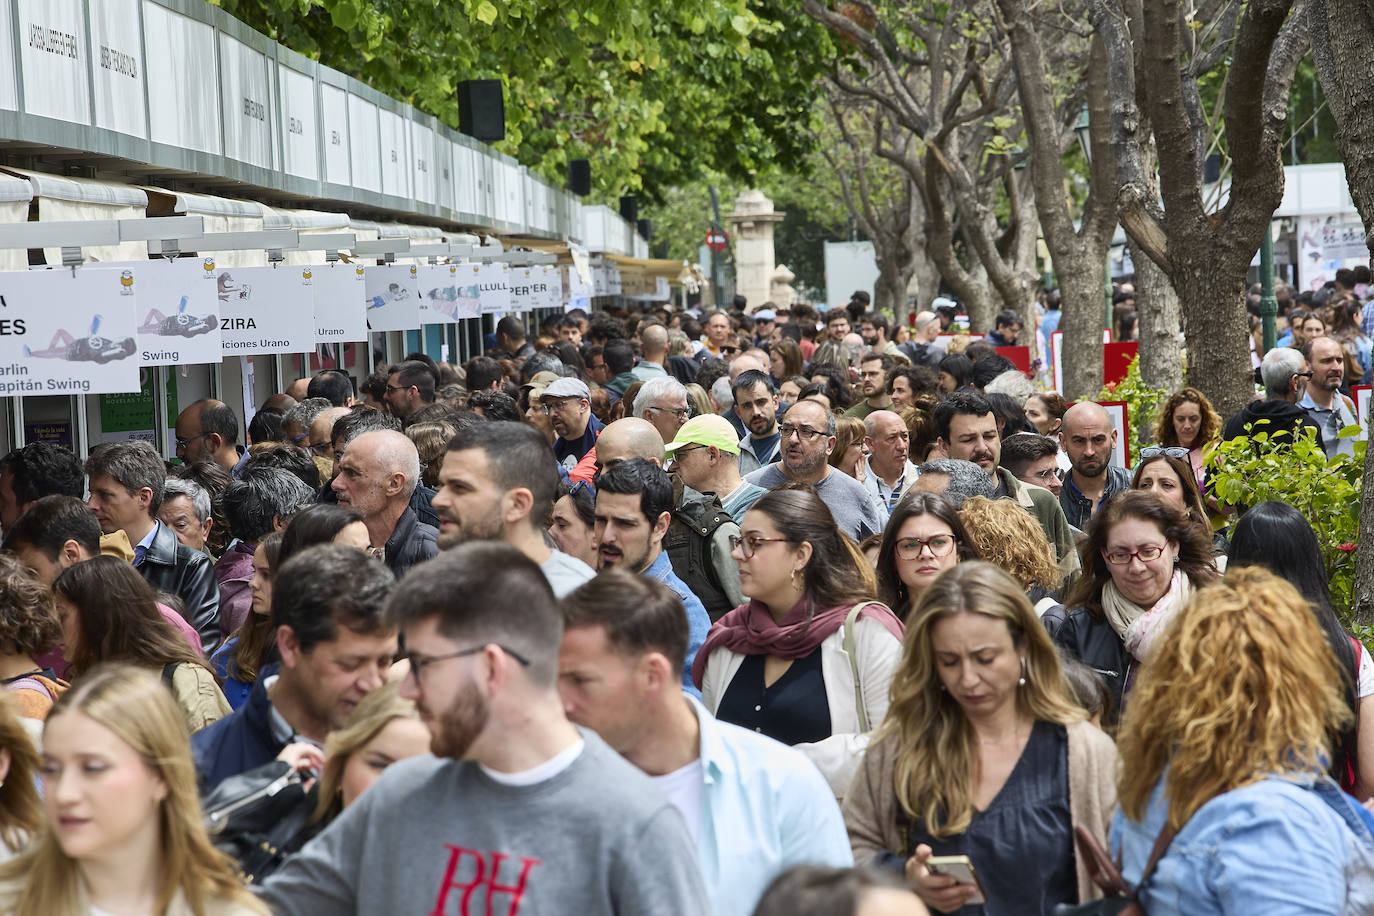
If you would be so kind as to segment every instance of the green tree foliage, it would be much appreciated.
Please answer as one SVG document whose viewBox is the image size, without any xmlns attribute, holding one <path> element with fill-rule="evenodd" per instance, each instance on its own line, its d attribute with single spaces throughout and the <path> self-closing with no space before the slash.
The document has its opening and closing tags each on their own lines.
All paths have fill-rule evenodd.
<svg viewBox="0 0 1374 916">
<path fill-rule="evenodd" d="M 563 185 L 569 159 L 590 158 L 595 186 L 604 198 L 635 191 L 651 201 L 673 184 L 697 177 L 706 165 L 742 179 L 777 161 L 801 161 L 809 145 L 809 135 L 796 127 L 810 116 L 817 78 L 834 52 L 824 31 L 780 0 L 680 0 L 667 4 L 646 4 L 625 0 L 585 0 L 576 4 L 553 4 L 537 0 L 217 0 L 227 12 L 288 47 L 458 126 L 457 83 L 467 79 L 502 79 L 505 88 L 507 137 L 497 148 L 518 158 L 555 185 Z"/>
</svg>

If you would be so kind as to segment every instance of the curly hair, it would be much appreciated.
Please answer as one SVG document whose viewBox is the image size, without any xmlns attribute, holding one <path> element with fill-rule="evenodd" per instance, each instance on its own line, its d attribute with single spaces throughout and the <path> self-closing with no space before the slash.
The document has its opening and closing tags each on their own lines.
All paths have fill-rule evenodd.
<svg viewBox="0 0 1374 916">
<path fill-rule="evenodd" d="M 1017 690 L 1017 709 L 1034 720 L 1068 725 L 1086 719 L 1086 714 L 1071 697 L 1063 677 L 1058 652 L 1018 583 L 991 563 L 974 560 L 945 570 L 925 591 L 907 621 L 901 659 L 892 679 L 890 708 L 873 741 L 894 740 L 897 746 L 894 787 L 897 798 L 908 817 L 920 820 L 933 837 L 955 836 L 967 830 L 975 810 L 973 798 L 976 751 L 973 728 L 956 699 L 942 688 L 933 646 L 933 631 L 940 621 L 967 612 L 1003 620 L 1014 645 L 1026 657 L 1026 684 Z"/>
<path fill-rule="evenodd" d="M 30 571 L 10 554 L 0 554 L 0 640 L 14 644 L 16 653 L 34 658 L 52 651 L 62 639 L 62 627 L 57 616 L 51 591 Z"/>
<path fill-rule="evenodd" d="M 958 513 L 972 544 L 980 556 L 1005 570 L 1026 589 L 1038 585 L 1048 590 L 1054 590 L 1059 584 L 1060 573 L 1051 548 L 1039 524 L 1023 509 L 1012 500 L 991 500 L 977 495 L 968 500 Z"/>
<path fill-rule="evenodd" d="M 1184 387 L 1172 395 L 1162 406 L 1155 427 L 1155 439 L 1161 445 L 1168 447 L 1182 445 L 1178 440 L 1173 421 L 1174 413 L 1184 403 L 1191 402 L 1198 406 L 1201 418 L 1196 444 L 1200 445 L 1211 441 L 1216 438 L 1221 426 L 1221 419 L 1206 396 L 1200 390 L 1190 387 Z"/>
<path fill-rule="evenodd" d="M 1123 812 L 1141 822 L 1158 781 L 1164 777 L 1169 824 L 1178 829 L 1209 800 L 1272 774 L 1323 771 L 1326 737 L 1347 725 L 1352 715 L 1340 690 L 1343 675 L 1306 601 L 1291 584 L 1265 570 L 1247 566 L 1230 571 L 1226 578 L 1199 590 L 1170 623 L 1162 640 L 1172 651 L 1153 653 L 1134 691 L 1118 736 L 1122 768 L 1117 789 Z"/>
</svg>

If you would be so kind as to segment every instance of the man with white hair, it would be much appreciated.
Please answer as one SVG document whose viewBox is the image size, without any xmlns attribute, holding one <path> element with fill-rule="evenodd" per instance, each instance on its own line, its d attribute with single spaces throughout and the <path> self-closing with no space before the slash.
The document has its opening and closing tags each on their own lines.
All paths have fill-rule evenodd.
<svg viewBox="0 0 1374 916">
<path fill-rule="evenodd" d="M 632 406 L 632 416 L 642 418 L 653 424 L 665 444 L 674 441 L 678 431 L 690 416 L 687 391 L 681 383 L 671 376 L 650 378 L 641 386 Z"/>
<path fill-rule="evenodd" d="M 380 556 L 399 580 L 412 567 L 438 554 L 436 527 L 420 522 L 409 502 L 420 476 L 420 461 L 415 445 L 402 433 L 390 430 L 379 430 L 361 434 L 352 440 L 339 463 L 339 473 L 331 485 L 341 505 L 350 506 L 363 514 L 372 554 Z"/>
<path fill-rule="evenodd" d="M 940 316 L 932 311 L 921 311 L 915 318 L 910 341 L 899 348 L 911 361 L 913 366 L 925 366 L 937 370 L 939 363 L 947 354 L 945 350 L 937 341 L 942 328 Z"/>
<path fill-rule="evenodd" d="M 1222 439 L 1226 441 L 1242 436 L 1265 432 L 1275 446 L 1293 442 L 1292 437 L 1302 428 L 1309 427 L 1317 430 L 1316 443 L 1325 449 L 1322 432 L 1296 403 L 1305 396 L 1308 380 L 1313 376 L 1308 362 L 1298 350 L 1287 348 L 1276 348 L 1265 354 L 1260 367 L 1260 375 L 1265 388 L 1265 398 L 1248 404 L 1228 420 L 1224 427 Z M 1274 434 L 1280 430 L 1287 431 L 1275 441 Z"/>
</svg>

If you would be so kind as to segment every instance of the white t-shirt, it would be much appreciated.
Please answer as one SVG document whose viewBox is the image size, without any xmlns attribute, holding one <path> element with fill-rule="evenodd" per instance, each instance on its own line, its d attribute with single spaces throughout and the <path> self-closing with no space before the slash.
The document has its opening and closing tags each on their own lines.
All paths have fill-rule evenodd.
<svg viewBox="0 0 1374 916">
<path fill-rule="evenodd" d="M 585 741 L 579 737 L 575 742 L 566 749 L 543 763 L 524 771 L 513 773 L 498 772 L 479 764 L 483 773 L 494 781 L 504 785 L 518 787 L 535 785 L 553 778 L 571 766 L 585 748 Z"/>
<path fill-rule="evenodd" d="M 693 842 L 697 843 L 701 818 L 701 810 L 704 787 L 704 774 L 700 757 L 676 771 L 660 776 L 650 777 L 653 782 L 679 810 L 683 816 Z"/>
<path fill-rule="evenodd" d="M 1371 659 L 1369 651 L 1362 647 L 1359 660 L 1357 694 L 1360 699 L 1374 694 L 1374 663 Z"/>
</svg>

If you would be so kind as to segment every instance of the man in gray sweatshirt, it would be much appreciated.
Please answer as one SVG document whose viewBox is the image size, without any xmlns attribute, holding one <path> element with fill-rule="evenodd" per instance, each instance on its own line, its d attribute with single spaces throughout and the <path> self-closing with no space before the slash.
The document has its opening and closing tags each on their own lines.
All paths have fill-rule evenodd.
<svg viewBox="0 0 1374 916">
<path fill-rule="evenodd" d="M 589 731 L 581 731 L 567 721 L 556 687 L 562 620 L 550 587 L 536 564 L 510 545 L 474 541 L 415 568 L 394 592 L 387 611 L 399 626 L 410 664 L 401 694 L 413 699 L 433 735 L 433 755 L 400 762 L 262 886 L 261 895 L 277 916 L 324 916 L 383 913 L 424 913 L 439 916 L 568 914 L 706 914 L 710 906 L 692 842 L 680 813 L 642 773 Z"/>
</svg>

